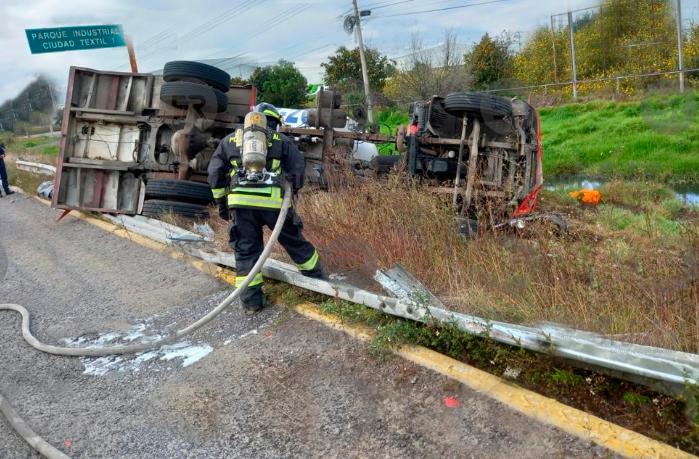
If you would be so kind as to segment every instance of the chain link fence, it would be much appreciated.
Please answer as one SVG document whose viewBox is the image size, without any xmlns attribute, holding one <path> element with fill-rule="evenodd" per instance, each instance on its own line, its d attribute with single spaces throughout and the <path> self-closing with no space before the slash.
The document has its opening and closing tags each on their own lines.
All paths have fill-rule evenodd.
<svg viewBox="0 0 699 459">
<path fill-rule="evenodd" d="M 591 98 L 629 98 L 641 93 L 675 91 L 681 93 L 686 89 L 699 87 L 699 45 L 699 30 L 692 20 L 697 10 L 682 4 L 682 0 L 606 0 L 596 6 L 550 15 L 550 25 L 537 29 L 515 56 L 515 71 L 512 79 L 496 82 L 485 90 L 489 92 L 551 99 L 551 103 Z"/>
</svg>

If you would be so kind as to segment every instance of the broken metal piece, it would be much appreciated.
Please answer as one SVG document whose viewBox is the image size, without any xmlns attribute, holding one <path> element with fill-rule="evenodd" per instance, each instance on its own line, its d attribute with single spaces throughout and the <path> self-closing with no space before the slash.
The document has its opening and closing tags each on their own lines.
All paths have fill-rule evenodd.
<svg viewBox="0 0 699 459">
<path fill-rule="evenodd" d="M 48 175 L 54 175 L 56 171 L 56 167 L 55 166 L 39 163 L 21 160 L 16 160 L 15 163 L 18 169 L 30 172 L 38 173 Z"/>
</svg>

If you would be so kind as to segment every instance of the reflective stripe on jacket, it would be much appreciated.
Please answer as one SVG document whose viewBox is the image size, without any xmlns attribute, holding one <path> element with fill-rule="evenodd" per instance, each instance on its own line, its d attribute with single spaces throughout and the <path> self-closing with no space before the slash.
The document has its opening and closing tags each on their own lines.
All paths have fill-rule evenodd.
<svg viewBox="0 0 699 459">
<path fill-rule="evenodd" d="M 215 199 L 220 200 L 227 197 L 227 205 L 232 208 L 247 208 L 280 209 L 283 201 L 283 193 L 280 185 L 264 185 L 260 186 L 242 185 L 238 183 L 238 172 L 242 163 L 239 135 L 231 134 L 222 140 L 214 154 L 208 167 L 209 181 Z M 275 132 L 269 144 L 267 170 L 279 175 L 287 174 L 302 178 L 305 170 L 305 159 L 294 143 L 283 135 Z"/>
</svg>

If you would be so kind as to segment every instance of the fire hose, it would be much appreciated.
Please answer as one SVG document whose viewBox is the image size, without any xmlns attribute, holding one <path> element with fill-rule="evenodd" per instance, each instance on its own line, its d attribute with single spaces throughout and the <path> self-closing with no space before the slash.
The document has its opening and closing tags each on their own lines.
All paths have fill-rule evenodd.
<svg viewBox="0 0 699 459">
<path fill-rule="evenodd" d="M 271 235 L 262 253 L 243 283 L 232 292 L 211 311 L 193 323 L 155 342 L 126 345 L 104 346 L 92 346 L 79 348 L 56 346 L 43 343 L 32 334 L 30 329 L 31 317 L 30 313 L 25 307 L 15 304 L 0 304 L 0 311 L 5 310 L 14 311 L 20 314 L 22 318 L 21 329 L 23 337 L 28 344 L 39 351 L 55 355 L 77 357 L 93 357 L 123 354 L 139 353 L 159 348 L 192 333 L 210 322 L 237 299 L 261 270 L 264 264 L 270 255 L 280 234 L 291 204 L 292 196 L 291 184 L 286 182 L 283 203 Z M 49 459 L 69 459 L 69 457 L 51 445 L 34 432 L 20 417 L 7 400 L 0 392 L 0 410 L 14 430 L 35 450 Z"/>
</svg>

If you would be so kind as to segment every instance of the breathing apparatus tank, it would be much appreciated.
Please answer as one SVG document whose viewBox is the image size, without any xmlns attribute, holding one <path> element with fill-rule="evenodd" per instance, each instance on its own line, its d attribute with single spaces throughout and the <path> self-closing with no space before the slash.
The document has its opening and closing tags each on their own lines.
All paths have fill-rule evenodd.
<svg viewBox="0 0 699 459">
<path fill-rule="evenodd" d="M 262 179 L 264 172 L 267 159 L 268 140 L 267 136 L 268 132 L 267 127 L 267 123 L 265 115 L 259 112 L 250 112 L 245 116 L 244 123 L 242 145 L 242 162 L 247 180 Z"/>
</svg>

